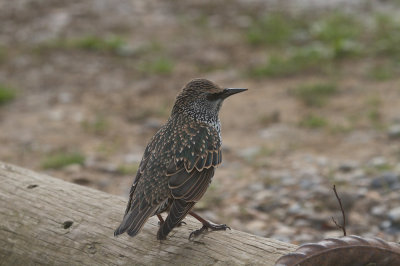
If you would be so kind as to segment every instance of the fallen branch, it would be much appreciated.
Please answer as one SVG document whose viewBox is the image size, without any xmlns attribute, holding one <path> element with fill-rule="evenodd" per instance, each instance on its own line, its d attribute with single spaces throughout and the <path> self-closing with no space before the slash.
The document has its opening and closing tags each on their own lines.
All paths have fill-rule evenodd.
<svg viewBox="0 0 400 266">
<path fill-rule="evenodd" d="M 191 218 L 184 219 L 188 224 L 175 229 L 168 239 L 161 242 L 156 240 L 156 233 L 158 228 L 157 217 L 151 218 L 137 237 L 131 238 L 126 235 L 116 238 L 113 233 L 123 215 L 126 199 L 115 196 L 86 187 L 74 184 L 11 165 L 0 162 L 0 265 L 136 265 L 140 264 L 153 265 L 208 265 L 213 264 L 234 265 L 238 264 L 271 265 L 282 255 L 294 250 L 297 246 L 270 239 L 260 237 L 234 230 L 209 233 L 197 241 L 192 242 L 188 240 L 189 233 L 202 225 Z"/>
</svg>

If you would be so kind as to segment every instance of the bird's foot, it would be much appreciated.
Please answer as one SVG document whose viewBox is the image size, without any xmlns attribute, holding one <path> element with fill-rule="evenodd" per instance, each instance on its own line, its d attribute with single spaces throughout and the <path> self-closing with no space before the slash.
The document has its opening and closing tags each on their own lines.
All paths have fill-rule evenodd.
<svg viewBox="0 0 400 266">
<path fill-rule="evenodd" d="M 189 238 L 189 240 L 192 240 L 205 232 L 212 231 L 219 231 L 228 229 L 231 230 L 231 228 L 225 224 L 215 224 L 207 221 L 206 223 L 203 223 L 203 227 L 190 233 Z"/>
</svg>

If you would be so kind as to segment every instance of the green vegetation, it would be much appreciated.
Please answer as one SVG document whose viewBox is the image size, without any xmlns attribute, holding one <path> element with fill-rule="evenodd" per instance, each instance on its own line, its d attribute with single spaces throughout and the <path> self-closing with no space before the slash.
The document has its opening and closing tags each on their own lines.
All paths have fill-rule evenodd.
<svg viewBox="0 0 400 266">
<path fill-rule="evenodd" d="M 380 124 L 382 116 L 379 110 L 375 108 L 371 108 L 373 109 L 368 110 L 367 115 L 372 124 L 376 127 L 380 127 Z"/>
<path fill-rule="evenodd" d="M 314 129 L 320 128 L 324 127 L 328 125 L 328 123 L 326 119 L 320 116 L 310 114 L 310 115 L 305 116 L 301 121 L 299 125 L 303 127 Z"/>
<path fill-rule="evenodd" d="M 354 128 L 354 126 L 350 124 L 351 125 L 337 124 L 330 124 L 329 127 L 329 131 L 333 134 L 338 134 L 347 133 L 351 132 Z"/>
<path fill-rule="evenodd" d="M 4 46 L 0 45 L 0 63 L 6 56 L 6 48 Z"/>
<path fill-rule="evenodd" d="M 152 41 L 137 49 L 137 54 L 144 56 L 142 60 L 138 61 L 135 68 L 144 74 L 152 74 L 167 75 L 172 73 L 175 64 L 171 58 L 167 56 L 165 49 L 162 44 L 156 41 Z"/>
<path fill-rule="evenodd" d="M 78 164 L 83 165 L 85 158 L 81 153 L 74 152 L 76 153 L 64 153 L 60 152 L 55 154 L 50 155 L 43 160 L 41 166 L 45 169 L 59 169 L 69 165 L 76 164 Z"/>
<path fill-rule="evenodd" d="M 174 65 L 174 64 L 170 59 L 163 57 L 159 57 L 154 60 L 150 61 L 144 63 L 139 66 L 139 70 L 145 73 L 154 74 L 159 74 L 164 75 L 169 74 L 173 71 Z"/>
<path fill-rule="evenodd" d="M 335 12 L 326 17 L 321 18 L 311 25 L 308 29 L 310 32 L 312 39 L 317 40 L 324 44 L 327 47 L 333 51 L 334 58 L 339 58 L 353 55 L 359 53 L 361 48 L 361 43 L 358 42 L 362 32 L 362 22 L 356 20 L 355 15 L 348 15 L 343 13 Z"/>
<path fill-rule="evenodd" d="M 94 51 L 106 51 L 117 52 L 121 50 L 125 45 L 126 47 L 126 42 L 120 37 L 116 36 L 105 38 L 103 38 L 95 36 L 87 36 L 82 38 L 73 40 L 70 41 L 69 45 L 73 47 L 89 50 Z"/>
<path fill-rule="evenodd" d="M 326 102 L 327 98 L 332 95 L 336 93 L 337 93 L 337 88 L 334 84 L 326 83 L 319 83 L 317 84 L 307 84 L 301 85 L 293 90 L 293 94 L 301 100 L 305 105 L 310 106 L 315 106 L 319 107 L 323 106 Z"/>
<path fill-rule="evenodd" d="M 398 67 L 394 64 L 386 63 L 384 64 L 377 64 L 372 66 L 369 70 L 367 76 L 372 79 L 378 81 L 383 81 L 388 80 L 394 77 L 398 74 Z"/>
<path fill-rule="evenodd" d="M 366 99 L 367 110 L 366 115 L 367 113 L 367 117 L 371 123 L 376 129 L 383 129 L 382 116 L 380 109 L 380 108 L 382 104 L 382 99 L 378 96 L 370 96 L 370 97 Z"/>
<path fill-rule="evenodd" d="M 279 13 L 275 14 L 271 14 L 267 16 L 263 17 L 259 20 L 255 21 L 248 31 L 247 36 L 249 43 L 256 45 L 262 45 L 260 44 L 269 45 L 271 44 L 274 45 L 284 44 L 291 40 L 290 39 L 295 31 L 295 21 L 289 17 L 282 14 Z"/>
<path fill-rule="evenodd" d="M 280 120 L 280 112 L 276 110 L 274 111 L 269 113 L 265 113 L 258 116 L 258 121 L 261 125 L 266 126 L 267 126 L 274 123 L 278 123 Z"/>
<path fill-rule="evenodd" d="M 16 97 L 16 92 L 15 90 L 4 85 L 0 84 L 0 106 L 5 104 L 15 99 Z"/>
<path fill-rule="evenodd" d="M 138 54 L 159 54 L 163 52 L 164 52 L 164 48 L 162 44 L 156 41 L 151 41 L 147 43 L 138 48 Z"/>
<path fill-rule="evenodd" d="M 136 173 L 138 169 L 139 165 L 138 163 L 133 163 L 135 164 L 125 164 L 121 165 L 117 168 L 117 172 L 122 175 L 132 175 L 136 174 Z"/>
<path fill-rule="evenodd" d="M 385 15 L 379 14 L 375 16 L 375 25 L 373 33 L 371 40 L 372 47 L 370 52 L 379 55 L 388 56 L 399 60 L 400 54 L 400 24 L 392 17 Z"/>
<path fill-rule="evenodd" d="M 368 165 L 363 168 L 363 169 L 367 175 L 376 175 L 380 173 L 389 171 L 393 170 L 394 166 L 389 163 L 385 162 L 385 163 L 374 165 Z"/>
<path fill-rule="evenodd" d="M 385 163 L 380 165 L 375 166 L 375 169 L 381 172 L 388 171 L 392 170 L 393 168 L 393 166 L 391 164 Z"/>
<path fill-rule="evenodd" d="M 48 42 L 42 44 L 35 48 L 39 52 L 53 48 L 70 49 L 79 49 L 96 52 L 105 52 L 117 54 L 124 54 L 126 49 L 128 46 L 126 42 L 122 37 L 116 36 L 103 37 L 99 36 L 90 35 L 79 38 L 67 39 L 58 39 Z"/>
<path fill-rule="evenodd" d="M 101 115 L 97 115 L 93 121 L 86 120 L 82 122 L 82 124 L 83 128 L 87 131 L 95 134 L 98 135 L 104 134 L 110 127 L 109 122 L 105 117 Z"/>
<path fill-rule="evenodd" d="M 383 103 L 381 98 L 377 95 L 373 96 L 371 96 L 366 99 L 366 103 L 369 107 L 373 108 L 377 108 L 381 106 L 382 104 Z"/>
<path fill-rule="evenodd" d="M 250 69 L 250 75 L 256 77 L 268 76 L 269 77 L 282 77 L 292 75 L 306 70 L 310 71 L 312 70 L 317 71 L 321 71 L 320 65 L 323 63 L 330 64 L 331 55 L 330 51 L 326 50 L 319 46 L 310 46 L 289 51 L 289 54 L 283 55 L 275 55 L 270 57 L 266 64 L 254 67 L 255 68 Z"/>
<path fill-rule="evenodd" d="M 337 11 L 332 13 L 323 13 L 312 16 L 301 15 L 296 17 L 288 14 L 280 13 L 269 13 L 262 17 L 253 20 L 246 32 L 246 38 L 249 44 L 258 47 L 265 47 L 270 55 L 266 61 L 250 69 L 249 74 L 255 77 L 283 77 L 311 71 L 319 73 L 327 68 L 331 69 L 342 60 L 359 56 L 375 58 L 379 56 L 388 57 L 391 61 L 400 59 L 400 24 L 393 18 L 387 15 L 378 15 L 371 13 L 369 17 L 373 20 L 367 20 L 353 14 L 349 14 Z M 388 79 L 395 76 L 389 67 L 377 68 L 371 70 L 372 77 L 378 80 Z"/>
</svg>

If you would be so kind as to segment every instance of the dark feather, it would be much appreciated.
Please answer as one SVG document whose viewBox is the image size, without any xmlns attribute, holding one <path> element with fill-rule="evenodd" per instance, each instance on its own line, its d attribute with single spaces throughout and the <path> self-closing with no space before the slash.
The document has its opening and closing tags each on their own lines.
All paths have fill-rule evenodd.
<svg viewBox="0 0 400 266">
<path fill-rule="evenodd" d="M 131 236 L 135 236 L 138 232 L 139 233 L 144 224 L 153 213 L 156 207 L 151 207 L 153 206 L 148 207 L 145 211 L 140 211 L 140 206 L 135 200 L 132 205 L 132 208 L 128 211 L 124 217 L 124 218 L 119 227 L 115 230 L 114 235 L 116 236 L 126 232 Z"/>
<path fill-rule="evenodd" d="M 198 201 L 202 197 L 210 182 L 214 174 L 214 167 L 200 171 L 196 169 L 189 173 L 185 171 L 180 171 L 176 174 L 171 176 L 169 180 L 169 188 L 171 189 L 171 193 L 174 199 L 183 199 L 187 201 Z"/>
<path fill-rule="evenodd" d="M 213 152 L 210 151 L 207 153 L 207 157 L 206 162 L 204 168 L 210 168 L 212 166 L 213 160 Z"/>
<path fill-rule="evenodd" d="M 173 201 L 169 214 L 165 221 L 160 227 L 157 234 L 157 239 L 165 239 L 169 232 L 175 227 L 184 219 L 187 214 L 193 207 L 195 203 L 196 202 L 188 202 L 184 200 L 177 200 L 177 199 Z"/>
<path fill-rule="evenodd" d="M 164 236 L 185 217 L 187 213 L 204 194 L 212 179 L 215 167 L 221 163 L 220 150 L 221 143 L 218 130 L 208 124 L 195 121 L 191 118 L 186 116 L 177 116 L 158 131 L 147 146 L 132 186 L 130 191 L 129 200 L 123 221 L 116 231 L 115 235 L 125 232 L 133 236 L 139 232 L 149 217 L 170 209 L 166 224 L 160 234 Z"/>
<path fill-rule="evenodd" d="M 196 164 L 196 169 L 199 171 L 203 170 L 204 167 L 207 159 L 207 156 L 203 156 L 199 157 L 199 158 Z"/>
</svg>

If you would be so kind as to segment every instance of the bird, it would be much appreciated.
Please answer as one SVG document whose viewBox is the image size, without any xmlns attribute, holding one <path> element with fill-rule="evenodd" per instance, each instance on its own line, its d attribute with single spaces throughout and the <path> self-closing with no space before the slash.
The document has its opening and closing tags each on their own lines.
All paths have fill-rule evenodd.
<svg viewBox="0 0 400 266">
<path fill-rule="evenodd" d="M 135 178 L 130 189 L 129 199 L 122 222 L 115 231 L 113 235 L 117 236 L 126 232 L 130 236 L 136 236 L 150 217 L 156 215 L 159 219 L 159 228 L 157 234 L 157 240 L 165 240 L 168 234 L 176 227 L 184 223 L 182 220 L 189 214 L 202 223 L 202 227 L 189 235 L 189 240 L 209 230 L 213 231 L 231 229 L 225 224 L 214 224 L 192 211 L 193 207 L 204 195 L 214 175 L 216 168 L 222 163 L 221 138 L 221 126 L 218 114 L 225 99 L 230 96 L 248 90 L 241 88 L 223 88 L 206 79 L 198 78 L 192 80 L 185 85 L 177 97 L 170 116 L 166 123 L 156 132 L 146 147 Z M 164 211 L 168 213 L 165 221 L 161 215 Z"/>
</svg>

